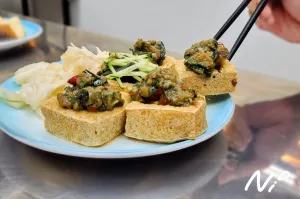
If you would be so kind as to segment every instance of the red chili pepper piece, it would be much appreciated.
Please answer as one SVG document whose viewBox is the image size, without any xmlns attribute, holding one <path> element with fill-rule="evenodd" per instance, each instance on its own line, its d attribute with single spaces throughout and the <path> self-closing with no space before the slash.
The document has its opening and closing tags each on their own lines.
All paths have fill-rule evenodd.
<svg viewBox="0 0 300 199">
<path fill-rule="evenodd" d="M 164 96 L 164 91 L 160 88 L 158 88 L 149 98 L 150 101 L 158 101 L 163 94 Z"/>
<path fill-rule="evenodd" d="M 75 76 L 74 76 L 68 80 L 68 83 L 73 84 L 71 85 L 76 86 L 76 80 L 77 80 L 79 76 L 77 75 Z"/>
<path fill-rule="evenodd" d="M 186 90 L 187 89 L 186 85 L 182 84 L 181 87 L 182 90 Z"/>
<path fill-rule="evenodd" d="M 86 109 L 90 112 L 97 112 L 97 108 L 95 107 L 89 107 Z"/>
<path fill-rule="evenodd" d="M 158 103 L 160 105 L 167 105 L 168 103 L 168 101 L 166 97 L 165 96 L 161 96 L 161 97 Z"/>
</svg>

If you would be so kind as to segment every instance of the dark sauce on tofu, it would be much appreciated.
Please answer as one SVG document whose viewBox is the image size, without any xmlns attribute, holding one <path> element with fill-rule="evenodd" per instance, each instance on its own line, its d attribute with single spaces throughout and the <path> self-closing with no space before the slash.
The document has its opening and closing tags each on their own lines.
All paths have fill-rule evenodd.
<svg viewBox="0 0 300 199">
<path fill-rule="evenodd" d="M 177 76 L 171 73 L 167 69 L 161 68 L 157 68 L 149 73 L 144 79 L 143 81 L 134 85 L 132 90 L 130 93 L 133 101 L 139 101 L 143 103 L 155 103 L 160 105 L 183 106 L 188 106 L 192 104 L 197 95 L 195 90 L 187 88 L 184 82 L 178 80 Z"/>
<path fill-rule="evenodd" d="M 228 49 L 221 43 L 214 39 L 209 39 L 211 40 L 206 40 L 196 43 L 191 46 L 191 48 L 187 49 L 184 55 L 185 61 L 185 65 L 191 70 L 197 73 L 206 77 L 211 77 L 212 74 L 214 70 L 220 70 L 222 61 L 228 57 L 229 53 Z"/>
<path fill-rule="evenodd" d="M 104 111 L 111 110 L 115 107 L 121 106 L 124 104 L 124 100 L 123 100 L 120 92 L 112 89 L 108 87 L 107 81 L 105 77 L 100 77 L 93 74 L 91 72 L 85 71 L 85 72 L 73 77 L 68 81 L 72 86 L 65 88 L 65 92 L 58 94 L 57 99 L 60 105 L 61 106 L 68 109 L 72 109 L 76 111 L 86 110 L 90 112 Z"/>
</svg>

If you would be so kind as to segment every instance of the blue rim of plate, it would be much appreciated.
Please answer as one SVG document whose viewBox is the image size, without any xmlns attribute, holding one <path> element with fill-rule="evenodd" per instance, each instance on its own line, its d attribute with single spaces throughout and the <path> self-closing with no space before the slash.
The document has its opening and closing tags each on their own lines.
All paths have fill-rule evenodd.
<svg viewBox="0 0 300 199">
<path fill-rule="evenodd" d="M 170 144 L 166 144 L 165 146 L 161 146 L 158 150 L 152 148 L 148 149 L 138 149 L 122 150 L 96 151 L 91 151 L 88 149 L 79 149 L 81 150 L 71 149 L 67 148 L 41 141 L 39 141 L 20 135 L 15 135 L 12 129 L 0 121 L 0 129 L 6 133 L 9 136 L 17 140 L 22 143 L 41 150 L 63 155 L 73 156 L 77 157 L 94 158 L 112 159 L 123 158 L 132 158 L 150 156 L 168 153 L 190 147 L 205 141 L 219 133 L 230 120 L 234 114 L 235 106 L 234 100 L 231 94 L 227 94 L 231 100 L 229 105 L 230 107 L 230 112 L 227 112 L 226 116 L 224 121 L 217 126 L 211 129 L 211 133 L 207 134 L 206 131 L 201 135 L 194 140 L 186 140 Z M 4 84 L 13 79 L 12 77 L 0 83 L 0 87 L 3 87 Z"/>
<path fill-rule="evenodd" d="M 25 35 L 25 39 L 26 37 L 35 38 L 42 34 L 43 30 L 43 28 L 41 27 L 42 26 L 32 21 L 26 20 L 21 19 L 21 23 L 25 26 L 25 31 L 26 29 L 26 27 L 30 27 L 34 32 L 33 34 L 26 36 L 28 35 Z"/>
</svg>

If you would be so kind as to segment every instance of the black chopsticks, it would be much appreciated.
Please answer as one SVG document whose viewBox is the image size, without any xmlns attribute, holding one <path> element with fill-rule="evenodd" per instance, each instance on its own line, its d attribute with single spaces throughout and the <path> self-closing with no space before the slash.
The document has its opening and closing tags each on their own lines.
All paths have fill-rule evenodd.
<svg viewBox="0 0 300 199">
<path fill-rule="evenodd" d="M 231 50 L 227 58 L 229 60 L 231 60 L 242 43 L 254 24 L 268 2 L 268 0 L 261 0 L 261 1 L 256 9 L 252 15 L 244 28 L 240 34 L 234 45 Z M 240 5 L 225 23 L 218 32 L 215 36 L 214 39 L 219 40 L 222 36 L 239 16 L 248 5 L 251 1 L 252 0 L 244 0 Z"/>
</svg>

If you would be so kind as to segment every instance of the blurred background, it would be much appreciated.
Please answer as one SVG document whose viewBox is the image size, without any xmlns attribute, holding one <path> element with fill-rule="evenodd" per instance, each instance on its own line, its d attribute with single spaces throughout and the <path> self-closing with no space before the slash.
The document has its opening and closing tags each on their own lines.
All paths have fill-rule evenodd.
<svg viewBox="0 0 300 199">
<path fill-rule="evenodd" d="M 112 36 L 134 41 L 138 38 L 162 40 L 169 51 L 177 52 L 182 54 L 191 44 L 197 41 L 213 37 L 220 27 L 238 6 L 241 0 L 228 0 L 224 1 L 216 0 L 128 0 L 18 0 L 0 0 L 0 7 L 1 9 L 31 16 L 42 19 L 73 26 L 92 32 L 106 34 Z M 254 27 L 233 60 L 234 64 L 239 68 L 247 69 L 256 71 L 274 76 L 282 77 L 291 80 L 300 81 L 298 74 L 300 71 L 298 57 L 300 45 L 296 45 L 290 44 L 268 33 L 260 31 L 257 27 Z M 249 16 L 246 10 L 221 40 L 229 49 L 231 47 L 247 21 Z M 273 65 L 277 66 L 275 71 Z"/>
<path fill-rule="evenodd" d="M 219 29 L 238 6 L 242 0 L 126 0 L 0 0 L 0 10 L 4 10 L 78 28 L 87 31 L 125 39 L 133 42 L 138 38 L 160 40 L 164 42 L 167 50 L 181 54 L 195 42 L 213 37 Z M 300 45 L 291 44 L 257 28 L 253 28 L 232 61 L 238 69 L 249 70 L 294 81 L 300 82 L 298 75 L 300 71 L 298 58 L 300 50 Z M 248 73 L 238 73 L 244 78 L 243 82 L 242 95 L 238 91 L 235 96 L 239 104 L 244 104 L 267 98 L 283 97 L 284 91 L 299 90 L 298 85 L 294 87 L 284 84 L 278 79 L 273 80 L 270 84 L 271 89 L 266 87 L 261 89 L 261 93 L 258 92 L 261 85 L 266 85 L 270 79 L 263 75 L 255 76 Z M 283 154 L 280 159 L 265 170 L 266 175 L 274 174 L 278 175 L 283 172 L 283 168 L 293 173 L 292 179 L 285 182 L 288 189 L 294 186 L 300 186 L 300 141 L 294 144 L 293 149 Z M 230 49 L 248 20 L 248 13 L 246 10 L 220 40 Z M 54 47 L 55 44 L 63 43 L 63 38 L 50 35 L 48 39 Z M 70 31 L 71 36 L 69 41 L 91 36 L 86 34 L 74 34 Z M 210 194 L 221 195 L 215 189 L 211 190 L 207 188 L 216 186 L 207 185 L 204 189 Z M 57 58 L 62 52 L 53 50 L 53 57 Z M 231 192 L 233 191 L 224 185 L 220 191 Z M 234 185 L 239 186 L 246 184 L 237 180 Z M 50 29 L 48 31 L 62 31 L 66 29 Z M 32 58 L 28 58 L 28 63 L 32 62 Z M 43 57 L 43 52 L 40 53 L 38 57 Z M 21 56 L 20 63 L 25 62 Z M 104 40 L 99 39 L 98 45 Z M 98 41 L 93 37 L 92 42 Z M 44 47 L 44 51 L 51 50 Z M 239 188 L 242 192 L 244 194 L 243 188 Z M 253 97 L 254 90 L 257 94 Z M 16 57 L 14 53 L 11 59 Z M 16 68 L 21 64 L 15 64 Z M 8 72 L 7 77 L 12 76 Z M 284 198 L 280 194 L 278 198 Z"/>
</svg>

